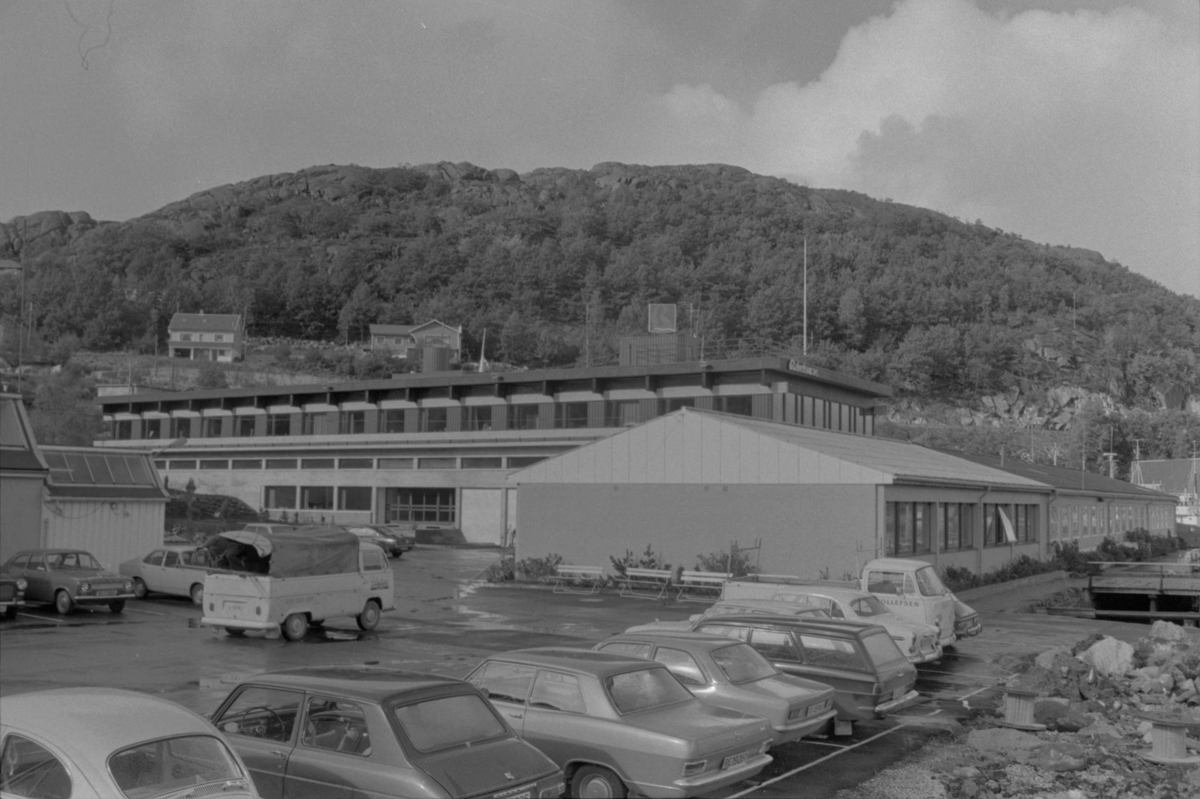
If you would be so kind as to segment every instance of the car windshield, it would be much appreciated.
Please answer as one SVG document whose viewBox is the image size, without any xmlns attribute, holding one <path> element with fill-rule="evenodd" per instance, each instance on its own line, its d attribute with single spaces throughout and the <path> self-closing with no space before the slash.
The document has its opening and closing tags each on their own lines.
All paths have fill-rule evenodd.
<svg viewBox="0 0 1200 799">
<path fill-rule="evenodd" d="M 779 674 L 778 670 L 765 658 L 749 645 L 740 643 L 711 651 L 712 659 L 732 684 L 740 684 L 763 679 Z"/>
<path fill-rule="evenodd" d="M 870 659 L 878 669 L 892 666 L 898 663 L 908 663 L 906 658 L 889 635 L 885 631 L 865 636 L 862 640 Z"/>
<path fill-rule="evenodd" d="M 927 566 L 917 570 L 915 574 L 920 594 L 927 596 L 942 596 L 948 594 L 948 590 L 941 581 L 932 566 Z"/>
<path fill-rule="evenodd" d="M 869 595 L 860 598 L 856 598 L 849 603 L 851 608 L 855 611 L 856 615 L 863 618 L 879 616 L 886 616 L 891 615 L 890 611 L 882 604 L 878 598 L 873 595 Z"/>
<path fill-rule="evenodd" d="M 92 555 L 86 552 L 64 552 L 48 554 L 46 558 L 47 566 L 53 570 L 98 570 L 102 568 Z"/>
<path fill-rule="evenodd" d="M 693 695 L 684 688 L 666 668 L 654 668 L 625 672 L 605 678 L 605 687 L 616 709 L 623 714 L 667 706 L 693 699 Z"/>
<path fill-rule="evenodd" d="M 507 735 L 507 728 L 483 698 L 475 694 L 455 695 L 394 707 L 393 714 L 414 748 L 423 753 L 427 753 L 497 738 Z"/>
<path fill-rule="evenodd" d="M 212 735 L 187 735 L 150 741 L 120 750 L 108 757 L 108 768 L 115 782 L 127 799 L 147 799 L 209 783 L 237 780 L 248 784 L 248 780 L 224 742 Z"/>
</svg>

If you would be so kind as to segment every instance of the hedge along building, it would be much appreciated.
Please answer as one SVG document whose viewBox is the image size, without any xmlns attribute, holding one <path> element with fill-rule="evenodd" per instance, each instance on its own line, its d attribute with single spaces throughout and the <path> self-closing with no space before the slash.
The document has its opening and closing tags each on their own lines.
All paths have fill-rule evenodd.
<svg viewBox="0 0 1200 799">
<path fill-rule="evenodd" d="M 708 362 L 664 363 L 672 354 L 630 346 L 625 365 L 490 373 L 446 372 L 340 384 L 144 393 L 97 397 L 113 438 L 96 444 L 156 451 L 156 464 L 175 489 L 192 481 L 199 492 L 232 495 L 278 519 L 339 523 L 403 523 L 459 529 L 469 542 L 499 544 L 516 525 L 517 489 L 508 478 L 515 471 L 683 407 L 691 406 L 801 425 L 872 435 L 877 404 L 891 394 L 884 386 L 776 357 L 736 358 Z"/>
<path fill-rule="evenodd" d="M 1043 482 L 908 443 L 702 411 L 683 409 L 521 470 L 512 477 L 519 487 L 517 559 L 555 554 L 576 565 L 609 566 L 609 558 L 652 548 L 662 561 L 692 569 L 699 555 L 729 550 L 733 540 L 744 546 L 761 538 L 762 570 L 815 579 L 856 573 L 867 559 L 885 555 L 921 557 L 940 566 L 966 567 L 979 574 L 990 571 L 1023 554 L 1040 559 L 1047 555 L 1048 504 L 1054 489 Z"/>
</svg>

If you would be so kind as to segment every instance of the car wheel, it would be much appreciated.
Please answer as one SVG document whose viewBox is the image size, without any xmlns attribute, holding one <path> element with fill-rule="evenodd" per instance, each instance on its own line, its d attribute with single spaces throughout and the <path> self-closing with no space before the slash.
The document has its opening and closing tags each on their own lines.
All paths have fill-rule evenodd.
<svg viewBox="0 0 1200 799">
<path fill-rule="evenodd" d="M 203 602 L 204 589 L 203 584 L 198 583 L 191 586 L 189 594 L 194 605 L 198 606 L 202 606 Z"/>
<path fill-rule="evenodd" d="M 145 599 L 149 592 L 148 588 L 143 579 L 139 577 L 135 577 L 133 581 L 133 592 L 135 597 L 139 599 Z"/>
<path fill-rule="evenodd" d="M 379 605 L 373 600 L 368 600 L 364 606 L 363 610 L 356 618 L 357 623 L 361 630 L 367 631 L 374 630 L 378 625 L 381 613 Z"/>
<path fill-rule="evenodd" d="M 308 621 L 304 614 L 296 613 L 290 615 L 286 618 L 281 626 L 281 632 L 284 638 L 290 641 L 300 640 L 306 634 L 308 626 Z"/>
<path fill-rule="evenodd" d="M 117 614 L 122 613 L 126 604 L 126 600 L 118 600 L 107 603 L 111 613 Z"/>
<path fill-rule="evenodd" d="M 224 629 L 229 636 L 234 637 L 243 637 L 246 631 L 244 629 L 231 627 L 225 627 Z"/>
<path fill-rule="evenodd" d="M 571 784 L 571 795 L 580 799 L 603 799 L 624 797 L 628 795 L 626 786 L 617 775 L 610 770 L 600 766 L 589 765 L 580 767 L 574 774 Z"/>
<path fill-rule="evenodd" d="M 58 614 L 63 615 L 68 615 L 74 610 L 74 603 L 69 593 L 65 590 L 60 589 L 55 595 L 54 602 L 55 608 Z"/>
</svg>

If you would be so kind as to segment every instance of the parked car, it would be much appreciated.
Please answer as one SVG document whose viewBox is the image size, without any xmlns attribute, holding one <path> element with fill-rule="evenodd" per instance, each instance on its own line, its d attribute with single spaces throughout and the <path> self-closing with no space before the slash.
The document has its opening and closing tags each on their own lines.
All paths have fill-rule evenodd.
<svg viewBox="0 0 1200 799">
<path fill-rule="evenodd" d="M 726 591 L 735 595 L 747 590 L 760 591 L 765 588 L 773 592 L 769 594 L 769 601 L 789 603 L 802 607 L 816 607 L 826 611 L 830 617 L 860 620 L 883 626 L 909 660 L 915 664 L 938 660 L 942 655 L 942 648 L 938 642 L 939 630 L 936 626 L 917 621 L 903 619 L 889 610 L 876 595 L 861 590 L 828 586 L 781 586 L 762 583 L 741 583 L 727 585 Z"/>
<path fill-rule="evenodd" d="M 537 747 L 564 770 L 572 797 L 625 796 L 628 791 L 651 797 L 688 797 L 711 792 L 754 776 L 773 760 L 766 752 L 774 738 L 766 720 L 706 704 L 693 697 L 662 664 L 584 649 L 542 648 L 497 654 L 484 661 L 466 678 L 485 692 L 491 702 L 525 740 Z"/>
<path fill-rule="evenodd" d="M 403 553 L 412 550 L 415 546 L 415 537 L 393 528 L 382 525 L 354 525 L 346 526 L 348 530 L 363 539 L 379 546 L 391 557 L 401 557 Z"/>
<path fill-rule="evenodd" d="M 16 578 L 0 571 L 0 608 L 3 612 L 5 618 L 10 619 L 15 618 L 20 608 L 24 607 L 25 603 L 24 595 L 28 584 L 24 577 Z"/>
<path fill-rule="evenodd" d="M 882 626 L 855 621 L 762 615 L 715 618 L 697 625 L 697 631 L 724 636 L 749 643 L 783 672 L 826 683 L 834 688 L 837 714 L 834 734 L 850 734 L 852 722 L 885 716 L 916 703 L 920 697 L 914 689 L 917 672 Z"/>
<path fill-rule="evenodd" d="M 819 732 L 829 726 L 836 713 L 833 703 L 834 689 L 828 685 L 793 675 L 785 675 L 748 644 L 709 634 L 671 631 L 618 634 L 593 647 L 598 651 L 653 660 L 666 666 L 693 695 L 706 703 L 766 719 L 774 732 L 773 746 L 788 742 Z"/>
<path fill-rule="evenodd" d="M 454 678 L 363 666 L 315 666 L 271 672 L 249 678 L 233 689 L 213 715 L 214 722 L 244 759 L 261 794 L 268 799 L 297 796 L 402 797 L 559 797 L 564 789 L 561 769 L 532 746 L 521 740 L 474 686 Z"/>
<path fill-rule="evenodd" d="M 107 605 L 113 614 L 123 612 L 126 600 L 134 597 L 132 579 L 108 572 L 89 552 L 73 549 L 37 549 L 19 551 L 4 564 L 3 570 L 16 578 L 24 578 L 27 582 L 25 601 L 52 604 L 58 613 L 64 615 L 71 613 L 76 606 Z"/>
<path fill-rule="evenodd" d="M 118 568 L 119 574 L 132 578 L 134 595 L 140 599 L 153 592 L 188 597 L 197 605 L 202 605 L 204 580 L 213 569 L 209 551 L 204 548 L 193 545 L 169 545 L 152 551 L 143 557 L 131 559 L 120 564 Z"/>
<path fill-rule="evenodd" d="M 687 620 L 673 621 L 656 621 L 627 628 L 626 633 L 663 630 L 692 631 L 702 621 L 721 616 L 774 614 L 792 616 L 804 616 L 816 618 L 830 618 L 828 612 L 824 609 L 814 606 L 807 607 L 793 603 L 776 602 L 764 600 L 722 600 L 713 604 L 700 614 L 693 614 Z"/>
<path fill-rule="evenodd" d="M 93 799 L 220 796 L 224 799 L 254 799 L 258 796 L 244 763 L 208 720 L 169 700 L 133 691 L 107 688 L 65 688 L 0 697 L 0 796 L 53 799 Z"/>
</svg>

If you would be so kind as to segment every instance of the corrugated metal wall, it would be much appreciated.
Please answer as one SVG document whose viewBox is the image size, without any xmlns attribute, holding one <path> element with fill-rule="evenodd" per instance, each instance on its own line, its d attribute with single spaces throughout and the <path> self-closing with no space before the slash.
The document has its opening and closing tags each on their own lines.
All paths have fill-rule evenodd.
<svg viewBox="0 0 1200 799">
<path fill-rule="evenodd" d="M 142 501 L 138 502 L 58 499 L 47 501 L 43 516 L 45 528 L 45 546 L 51 548 L 79 548 L 89 551 L 107 568 L 114 571 L 123 561 L 146 554 L 149 550 L 162 545 L 164 537 L 165 502 Z"/>
</svg>

